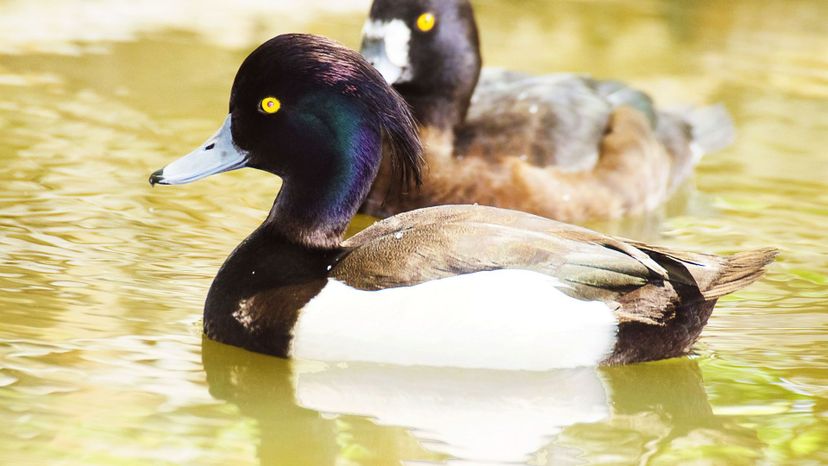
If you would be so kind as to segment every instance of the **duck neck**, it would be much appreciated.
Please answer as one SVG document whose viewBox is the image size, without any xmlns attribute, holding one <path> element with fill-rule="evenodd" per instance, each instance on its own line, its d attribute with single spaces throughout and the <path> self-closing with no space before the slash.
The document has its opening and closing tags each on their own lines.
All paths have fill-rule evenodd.
<svg viewBox="0 0 828 466">
<path fill-rule="evenodd" d="M 308 159 L 326 162 L 315 165 L 308 170 L 297 172 L 283 178 L 283 184 L 263 227 L 290 241 L 310 248 L 329 249 L 338 247 L 347 227 L 366 197 L 379 168 L 381 157 L 381 136 L 374 130 L 357 130 L 346 144 L 348 151 L 336 150 L 342 148 L 341 141 L 332 141 L 330 145 L 334 148 L 327 154 L 309 155 Z"/>
</svg>

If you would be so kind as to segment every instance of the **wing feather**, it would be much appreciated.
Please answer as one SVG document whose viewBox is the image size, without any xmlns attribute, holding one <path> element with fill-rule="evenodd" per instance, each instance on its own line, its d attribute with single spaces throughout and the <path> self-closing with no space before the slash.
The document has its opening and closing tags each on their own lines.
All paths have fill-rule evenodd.
<svg viewBox="0 0 828 466">
<path fill-rule="evenodd" d="M 717 297 L 747 285 L 759 278 L 777 252 L 770 249 L 751 251 L 727 257 L 678 251 L 608 236 L 579 227 L 520 212 L 490 207 L 465 205 L 434 207 L 407 212 L 379 222 L 343 243 L 344 253 L 330 273 L 334 277 L 362 290 L 407 286 L 456 275 L 496 269 L 522 269 L 536 271 L 556 278 L 562 291 L 578 299 L 602 301 L 614 306 L 620 323 L 635 322 L 649 326 L 663 326 L 676 317 L 678 308 L 689 306 L 711 307 Z"/>
</svg>

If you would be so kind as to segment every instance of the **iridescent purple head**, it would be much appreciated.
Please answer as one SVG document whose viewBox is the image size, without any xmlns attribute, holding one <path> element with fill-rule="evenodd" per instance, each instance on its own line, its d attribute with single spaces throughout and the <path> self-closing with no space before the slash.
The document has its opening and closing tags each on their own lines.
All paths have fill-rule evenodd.
<svg viewBox="0 0 828 466">
<path fill-rule="evenodd" d="M 252 167 L 278 175 L 283 179 L 283 186 L 271 213 L 270 223 L 283 225 L 277 229 L 297 229 L 298 240 L 311 245 L 334 242 L 331 237 L 339 235 L 364 199 L 376 174 L 383 155 L 383 145 L 402 186 L 421 183 L 422 151 L 415 123 L 404 100 L 387 84 L 379 73 L 357 53 L 323 37 L 303 34 L 284 34 L 267 41 L 251 53 L 241 65 L 232 87 L 228 115 L 219 131 L 196 151 L 154 173 L 149 180 L 154 184 L 177 184 L 190 182 L 213 174 L 244 167 Z"/>
<path fill-rule="evenodd" d="M 285 34 L 267 41 L 248 56 L 239 69 L 231 92 L 230 112 L 233 116 L 233 137 L 238 146 L 252 153 L 251 165 L 284 176 L 286 170 L 293 172 L 309 170 L 316 173 L 349 158 L 368 155 L 353 152 L 376 152 L 380 147 L 359 147 L 379 135 L 389 144 L 391 159 L 395 161 L 403 182 L 419 182 L 421 149 L 414 123 L 406 103 L 386 85 L 381 75 L 357 53 L 323 37 L 301 34 Z M 261 100 L 271 96 L 280 101 L 280 110 L 271 114 L 265 113 L 259 106 Z M 307 160 L 308 156 L 320 156 L 324 154 L 308 154 L 313 147 L 327 153 L 328 159 Z"/>
</svg>

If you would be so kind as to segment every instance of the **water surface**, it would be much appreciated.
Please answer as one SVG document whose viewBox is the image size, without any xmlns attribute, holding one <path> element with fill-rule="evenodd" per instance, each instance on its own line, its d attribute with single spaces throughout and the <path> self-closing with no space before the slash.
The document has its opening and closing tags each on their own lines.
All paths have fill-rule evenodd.
<svg viewBox="0 0 828 466">
<path fill-rule="evenodd" d="M 828 462 L 828 157 L 828 7 L 824 0 L 644 1 L 477 1 L 486 64 L 534 72 L 575 71 L 627 80 L 651 92 L 662 105 L 724 102 L 733 114 L 740 133 L 733 147 L 703 159 L 694 182 L 666 206 L 646 217 L 589 225 L 601 230 L 681 248 L 722 253 L 772 244 L 783 252 L 764 280 L 721 301 L 692 357 L 627 367 L 527 374 L 295 364 L 202 340 L 199 323 L 205 292 L 223 259 L 264 217 L 279 186 L 276 178 L 253 171 L 230 173 L 181 188 L 149 189 L 147 175 L 205 139 L 224 118 L 231 81 L 242 58 L 261 41 L 279 32 L 308 31 L 326 34 L 355 48 L 368 4 L 364 1 L 241 1 L 149 0 L 136 3 L 117 0 L 0 0 L 0 426 L 0 459 L 3 463 L 372 465 L 437 463 L 468 464 L 818 464 Z"/>
</svg>

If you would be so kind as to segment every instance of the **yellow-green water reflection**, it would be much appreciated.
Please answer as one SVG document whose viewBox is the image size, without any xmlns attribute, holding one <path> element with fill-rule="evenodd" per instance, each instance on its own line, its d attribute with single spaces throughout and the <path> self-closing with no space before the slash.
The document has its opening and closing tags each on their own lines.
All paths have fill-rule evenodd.
<svg viewBox="0 0 828 466">
<path fill-rule="evenodd" d="M 297 366 L 201 340 L 198 322 L 209 281 L 228 252 L 262 220 L 279 185 L 273 177 L 243 170 L 177 189 L 149 189 L 147 174 L 201 142 L 224 116 L 231 79 L 248 50 L 275 33 L 299 30 L 323 33 L 356 47 L 367 2 L 277 1 L 253 0 L 229 7 L 217 2 L 147 0 L 125 8 L 117 1 L 0 0 L 0 407 L 2 463 L 137 464 L 236 464 L 377 465 L 424 462 L 525 461 L 534 464 L 677 464 L 820 464 L 828 461 L 828 189 L 828 3 L 821 0 L 657 1 L 477 1 L 486 63 L 537 72 L 578 71 L 622 78 L 650 91 L 664 104 L 723 101 L 733 113 L 740 135 L 732 149 L 704 158 L 694 184 L 661 211 L 650 216 L 592 227 L 678 247 L 724 253 L 755 246 L 776 245 L 783 253 L 765 280 L 721 302 L 698 346 L 699 357 L 624 368 L 510 375 L 380 368 Z"/>
</svg>

